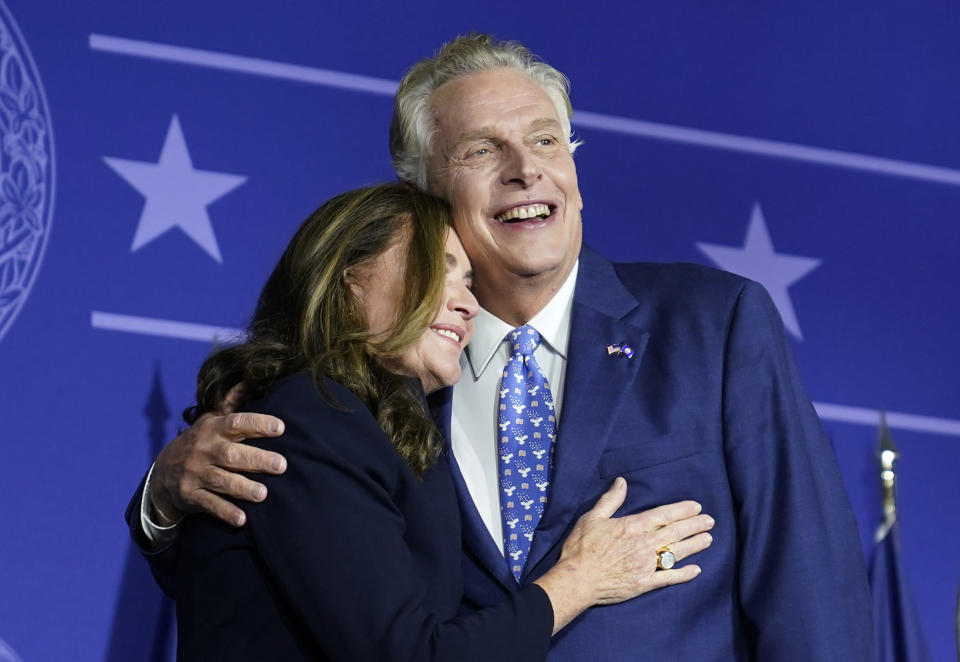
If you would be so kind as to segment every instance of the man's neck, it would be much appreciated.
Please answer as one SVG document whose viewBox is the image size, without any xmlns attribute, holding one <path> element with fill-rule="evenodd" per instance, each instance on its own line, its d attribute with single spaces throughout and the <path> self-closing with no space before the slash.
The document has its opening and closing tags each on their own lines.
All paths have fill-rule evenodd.
<svg viewBox="0 0 960 662">
<path fill-rule="evenodd" d="M 478 278 L 475 293 L 482 306 L 489 312 L 514 327 L 526 324 L 543 309 L 562 286 L 573 268 L 572 264 L 565 268 L 530 276 L 520 276 L 511 274 L 504 278 Z"/>
</svg>

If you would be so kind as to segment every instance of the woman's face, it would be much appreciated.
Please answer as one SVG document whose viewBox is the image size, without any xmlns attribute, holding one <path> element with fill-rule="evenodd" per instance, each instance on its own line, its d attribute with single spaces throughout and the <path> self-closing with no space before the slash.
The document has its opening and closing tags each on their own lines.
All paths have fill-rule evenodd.
<svg viewBox="0 0 960 662">
<path fill-rule="evenodd" d="M 398 359 L 386 361 L 384 366 L 396 373 L 418 378 L 427 394 L 454 383 L 460 379 L 460 353 L 470 340 L 478 304 L 472 292 L 472 268 L 457 234 L 452 230 L 448 230 L 445 244 L 446 274 L 445 286 L 440 308 L 433 322 L 417 342 Z M 369 329 L 375 335 L 388 329 L 396 318 L 397 304 L 403 294 L 403 274 L 407 241 L 399 241 L 365 268 L 358 281 L 359 289 L 366 310 Z"/>
</svg>

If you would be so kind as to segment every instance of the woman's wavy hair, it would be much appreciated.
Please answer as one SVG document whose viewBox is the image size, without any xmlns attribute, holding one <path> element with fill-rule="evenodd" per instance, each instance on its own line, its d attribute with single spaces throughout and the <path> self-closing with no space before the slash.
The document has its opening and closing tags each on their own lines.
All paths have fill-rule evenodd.
<svg viewBox="0 0 960 662">
<path fill-rule="evenodd" d="M 419 476 L 436 461 L 440 451 L 436 428 L 423 403 L 423 396 L 408 378 L 388 372 L 382 364 L 403 355 L 432 323 L 441 303 L 445 274 L 444 245 L 451 217 L 448 203 L 404 185 L 384 184 L 346 192 L 329 200 L 309 216 L 294 236 L 264 287 L 244 342 L 215 352 L 204 363 L 198 375 L 197 404 L 184 412 L 184 419 L 191 424 L 204 412 L 219 410 L 230 388 L 242 381 L 244 403 L 262 397 L 277 381 L 298 371 L 309 370 L 319 391 L 335 406 L 339 406 L 324 387 L 324 378 L 335 380 L 353 392 L 367 406 L 405 460 Z M 375 337 L 368 330 L 363 304 L 350 286 L 350 275 L 401 241 L 406 241 L 403 292 L 393 325 Z"/>
</svg>

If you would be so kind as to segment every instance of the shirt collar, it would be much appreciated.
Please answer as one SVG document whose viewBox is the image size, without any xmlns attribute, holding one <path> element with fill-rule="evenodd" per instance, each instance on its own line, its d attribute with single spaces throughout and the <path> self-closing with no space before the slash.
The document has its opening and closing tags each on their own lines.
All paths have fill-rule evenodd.
<svg viewBox="0 0 960 662">
<path fill-rule="evenodd" d="M 579 264 L 578 260 L 561 287 L 548 302 L 527 324 L 535 328 L 545 342 L 565 360 L 568 347 L 572 306 Z M 474 319 L 474 331 L 472 339 L 465 352 L 471 366 L 475 380 L 480 377 L 508 333 L 515 328 L 481 307 Z"/>
</svg>

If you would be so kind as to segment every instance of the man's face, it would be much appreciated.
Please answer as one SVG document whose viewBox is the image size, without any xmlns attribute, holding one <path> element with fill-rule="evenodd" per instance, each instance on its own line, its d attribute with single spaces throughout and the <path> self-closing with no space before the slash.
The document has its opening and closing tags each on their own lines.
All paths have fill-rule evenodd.
<svg viewBox="0 0 960 662">
<path fill-rule="evenodd" d="M 580 211 L 582 207 L 575 167 L 553 103 L 544 91 L 526 75 L 511 69 L 499 69 L 458 77 L 439 87 L 430 98 L 436 129 L 428 162 L 429 191 L 446 198 L 453 205 L 455 226 L 475 269 L 481 304 L 490 293 L 487 285 L 515 281 L 516 277 L 542 276 L 545 283 L 561 284 L 578 258 L 581 240 Z"/>
</svg>

